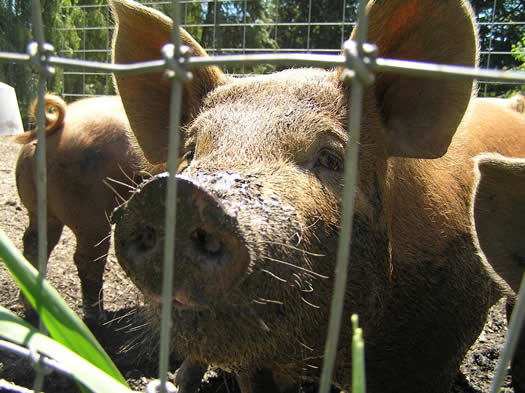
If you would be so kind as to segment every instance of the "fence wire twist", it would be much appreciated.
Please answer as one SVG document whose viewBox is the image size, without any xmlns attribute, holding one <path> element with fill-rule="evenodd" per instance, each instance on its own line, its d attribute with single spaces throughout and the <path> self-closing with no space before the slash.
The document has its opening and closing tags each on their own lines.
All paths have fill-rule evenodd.
<svg viewBox="0 0 525 393">
<path fill-rule="evenodd" d="M 348 131 L 351 136 L 345 159 L 350 165 L 345 165 L 344 199 L 335 273 L 335 282 L 330 315 L 330 320 L 319 392 L 324 393 L 329 391 L 340 327 L 348 261 L 354 201 L 360 129 L 360 119 L 364 86 L 373 82 L 373 72 L 407 74 L 412 76 L 462 80 L 481 79 L 485 81 L 525 84 L 525 72 L 492 70 L 391 59 L 376 58 L 376 47 L 366 43 L 367 17 L 365 10 L 367 0 L 360 0 L 357 38 L 355 42 L 346 41 L 342 55 L 284 54 L 280 53 L 239 55 L 222 55 L 206 57 L 189 57 L 185 48 L 180 45 L 179 27 L 181 23 L 180 5 L 178 0 L 172 0 L 173 43 L 164 45 L 161 59 L 131 64 L 112 64 L 54 56 L 52 46 L 44 40 L 39 0 L 33 0 L 33 30 L 37 41 L 29 44 L 27 54 L 0 52 L 0 61 L 32 65 L 39 76 L 37 116 L 37 171 L 39 264 L 40 274 L 45 275 L 47 262 L 45 122 L 44 97 L 46 90 L 46 80 L 54 71 L 52 66 L 120 74 L 131 74 L 164 71 L 166 76 L 173 79 L 171 100 L 168 163 L 169 178 L 166 199 L 166 238 L 174 238 L 176 218 L 176 185 L 175 178 L 177 158 L 179 147 L 179 128 L 182 82 L 189 80 L 191 74 L 185 70 L 208 66 L 273 64 L 277 65 L 329 67 L 344 67 L 343 78 L 352 80 L 352 90 L 349 105 L 349 120 Z M 172 392 L 174 386 L 167 382 L 169 347 L 169 337 L 174 250 L 174 243 L 165 242 L 163 293 L 159 370 L 159 380 L 149 384 L 148 392 Z M 521 326 L 525 316 L 525 279 L 510 323 L 508 334 L 491 388 L 491 393 L 496 393 L 502 384 L 508 365 L 518 341 Z M 37 373 L 35 391 L 39 391 L 38 384 L 47 371 L 41 362 L 69 376 L 67 369 L 47 359 L 35 361 Z M 0 346 L 33 359 L 35 354 L 0 340 Z"/>
</svg>

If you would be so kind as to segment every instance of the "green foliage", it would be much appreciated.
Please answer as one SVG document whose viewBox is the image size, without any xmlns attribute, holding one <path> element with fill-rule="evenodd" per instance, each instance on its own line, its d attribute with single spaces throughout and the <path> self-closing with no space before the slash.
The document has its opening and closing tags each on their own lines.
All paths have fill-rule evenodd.
<svg viewBox="0 0 525 393">
<path fill-rule="evenodd" d="M 480 60 L 480 67 L 485 68 L 494 68 L 506 70 L 516 69 L 524 62 L 515 56 L 516 52 L 513 48 L 519 45 L 525 33 L 525 25 L 521 24 L 510 25 L 502 22 L 512 22 L 525 21 L 525 8 L 522 0 L 515 0 L 497 1 L 495 10 L 493 8 L 494 4 L 494 0 L 471 0 L 471 2 L 476 14 L 479 26 L 480 46 L 482 50 Z M 481 94 L 488 96 L 505 96 L 511 91 L 521 88 L 515 85 L 511 86 L 504 84 L 491 84 L 486 87 L 482 85 Z"/>
<path fill-rule="evenodd" d="M 524 34 L 520 41 L 515 44 L 512 46 L 512 50 L 513 56 L 518 63 L 518 65 L 513 69 L 518 70 L 525 71 L 525 34 Z"/>
<path fill-rule="evenodd" d="M 518 42 L 512 46 L 512 52 L 513 56 L 517 63 L 513 70 L 516 70 L 525 72 L 525 33 L 519 42 Z M 521 93 L 525 92 L 525 85 L 516 86 L 512 94 L 515 92 L 521 92 Z"/>
<path fill-rule="evenodd" d="M 366 389 L 365 360 L 365 355 L 364 342 L 362 328 L 359 327 L 358 322 L 358 314 L 353 314 L 351 318 L 353 331 L 352 344 L 352 393 L 365 393 Z"/>
<path fill-rule="evenodd" d="M 125 380 L 111 360 L 89 330 L 75 313 L 67 306 L 65 302 L 56 291 L 21 254 L 2 231 L 0 231 L 0 259 L 4 261 L 5 265 L 20 287 L 24 295 L 39 314 L 47 330 L 53 339 L 107 374 L 121 385 L 125 385 Z M 13 323 L 13 319 L 3 314 L 3 323 Z M 55 358 L 62 353 L 46 352 L 51 356 Z M 15 330 L 8 338 L 12 340 L 19 332 Z M 0 329 L 2 337 L 9 332 L 5 329 Z M 25 343 L 24 339 L 20 339 L 21 345 Z"/>
<path fill-rule="evenodd" d="M 223 54 L 302 50 L 306 49 L 312 52 L 329 51 L 336 54 L 340 49 L 343 41 L 349 37 L 357 16 L 357 0 L 227 0 L 215 2 L 211 1 L 182 2 L 182 21 L 185 27 L 210 54 Z M 113 23 L 106 0 L 41 0 L 46 40 L 53 44 L 58 55 L 82 59 L 110 62 L 111 27 Z M 481 67 L 504 69 L 523 69 L 523 38 L 525 34 L 525 24 L 510 25 L 506 22 L 525 21 L 525 8 L 520 0 L 470 0 L 478 19 L 482 52 L 481 57 Z M 25 52 L 27 44 L 32 40 L 31 25 L 31 2 L 27 0 L 1 0 L 0 8 L 0 51 Z M 64 95 L 67 100 L 74 100 L 79 95 L 115 94 L 111 75 L 100 73 L 87 73 L 57 68 L 57 74 L 48 81 L 48 90 Z M 30 67 L 7 63 L 0 63 L 0 80 L 15 87 L 26 130 L 31 127 L 27 117 L 28 108 L 35 95 L 37 79 Z M 261 73 L 275 71 L 278 67 L 270 65 L 259 65 L 251 67 L 235 66 L 225 70 L 231 73 Z M 503 84 L 491 84 L 485 89 L 483 83 L 481 93 L 490 96 L 499 96 L 520 88 Z M 165 2 L 141 0 L 167 14 L 171 14 L 171 5 Z"/>
<path fill-rule="evenodd" d="M 67 347 L 41 333 L 36 329 L 4 308 L 0 306 L 0 326 L 1 336 L 16 344 L 29 348 L 36 353 L 42 355 L 47 356 L 57 362 L 71 373 L 72 378 L 80 385 L 83 391 L 95 392 L 134 393 L 128 387 L 88 361 L 84 357 L 72 351 Z"/>
</svg>

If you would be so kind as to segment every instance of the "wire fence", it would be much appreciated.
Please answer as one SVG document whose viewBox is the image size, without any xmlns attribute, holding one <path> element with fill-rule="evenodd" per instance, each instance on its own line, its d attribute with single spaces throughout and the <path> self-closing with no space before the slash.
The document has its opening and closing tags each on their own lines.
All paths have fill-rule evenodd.
<svg viewBox="0 0 525 393">
<path fill-rule="evenodd" d="M 166 71 L 173 81 L 170 116 L 170 141 L 168 155 L 168 186 L 166 198 L 166 229 L 165 238 L 175 238 L 176 184 L 175 177 L 179 147 L 179 126 L 182 83 L 188 79 L 187 70 L 210 65 L 227 66 L 242 66 L 268 64 L 275 66 L 289 66 L 344 67 L 346 76 L 352 79 L 352 90 L 348 109 L 348 132 L 352 137 L 345 156 L 344 199 L 338 248 L 334 291 L 331 308 L 329 331 L 326 343 L 323 369 L 319 391 L 325 393 L 329 391 L 341 319 L 352 226 L 354 192 L 357 176 L 357 165 L 363 92 L 364 87 L 372 82 L 374 72 L 384 72 L 426 77 L 460 80 L 482 80 L 501 83 L 525 84 L 525 73 L 521 72 L 473 68 L 380 58 L 375 57 L 377 52 L 374 46 L 366 43 L 367 16 L 364 12 L 366 1 L 361 0 L 359 6 L 359 30 L 355 41 L 343 41 L 343 54 L 301 54 L 279 53 L 287 50 L 277 50 L 267 54 L 213 55 L 209 57 L 185 57 L 181 49 L 178 25 L 183 25 L 181 7 L 191 2 L 175 0 L 156 4 L 171 4 L 174 24 L 172 44 L 166 44 L 162 52 L 163 59 L 133 64 L 111 64 L 107 62 L 72 59 L 54 55 L 53 47 L 44 40 L 39 2 L 33 0 L 33 26 L 36 42 L 29 45 L 27 54 L 0 52 L 0 61 L 15 62 L 23 66 L 32 65 L 39 77 L 37 118 L 38 130 L 37 139 L 39 230 L 39 268 L 44 276 L 46 270 L 47 256 L 46 212 L 45 117 L 43 104 L 47 78 L 52 74 L 55 66 L 74 71 L 82 70 L 83 78 L 91 74 L 109 77 L 111 73 L 132 74 L 159 71 Z M 158 391 L 167 391 L 170 319 L 172 304 L 172 288 L 174 243 L 164 242 L 163 293 L 159 372 Z M 505 344 L 491 392 L 498 392 L 516 341 L 520 323 L 525 315 L 525 301 L 522 289 L 509 330 L 509 338 Z M 273 26 L 276 32 L 287 24 L 276 22 Z M 19 350 L 0 341 L 2 346 L 15 351 Z M 37 370 L 37 378 L 41 378 L 45 370 Z M 342 20 L 341 27 L 353 26 Z M 249 52 L 247 47 L 235 51 Z M 109 52 L 105 49 L 100 51 L 109 57 Z M 305 26 L 312 28 L 310 19 Z M 83 31 L 89 31 L 90 27 L 84 26 Z M 80 54 L 91 53 L 83 49 Z M 31 355 L 24 351 L 24 356 Z"/>
<path fill-rule="evenodd" d="M 279 8 L 282 0 L 266 0 L 263 5 L 269 10 L 259 17 L 251 15 L 247 0 L 181 0 L 181 24 L 192 36 L 203 38 L 198 40 L 209 54 L 246 54 L 259 52 L 337 54 L 355 25 L 357 10 L 355 0 L 339 0 L 333 3 L 334 11 L 330 12 L 330 20 L 322 20 L 314 15 L 320 13 L 316 2 L 309 1 L 300 13 L 293 15 L 280 15 Z M 77 49 L 62 47 L 56 48 L 58 55 L 86 60 L 104 61 L 109 62 L 111 55 L 111 36 L 113 29 L 113 21 L 107 4 L 63 6 L 63 9 L 74 9 L 81 12 L 81 22 L 77 26 L 59 28 L 60 33 L 65 37 L 69 34 L 77 34 L 81 43 Z M 478 23 L 478 28 L 487 34 L 488 39 L 483 41 L 480 52 L 481 64 L 485 67 L 494 67 L 496 57 L 506 63 L 512 64 L 515 53 L 508 49 L 503 51 L 493 48 L 493 40 L 503 40 L 500 36 L 496 37 L 494 30 L 507 32 L 514 31 L 518 35 L 525 32 L 525 20 L 520 21 L 509 17 L 504 20 L 495 20 L 496 11 L 504 7 L 504 2 L 495 0 L 491 21 Z M 114 93 L 110 72 L 77 69 L 63 71 L 64 85 L 62 95 L 66 99 L 70 98 Z M 273 67 L 255 69 L 242 64 L 231 69 L 236 73 L 243 73 L 273 71 Z M 163 11 L 168 10 L 169 1 L 157 1 L 139 0 L 144 4 Z M 486 95 L 490 85 L 505 83 L 501 81 L 492 81 L 479 80 L 481 91 Z M 221 4 L 225 7 L 232 4 L 238 4 L 234 11 L 221 10 Z M 264 29 L 264 38 L 259 37 Z M 195 18 L 195 13 L 200 14 L 199 18 Z M 287 40 L 287 35 L 295 37 Z"/>
</svg>

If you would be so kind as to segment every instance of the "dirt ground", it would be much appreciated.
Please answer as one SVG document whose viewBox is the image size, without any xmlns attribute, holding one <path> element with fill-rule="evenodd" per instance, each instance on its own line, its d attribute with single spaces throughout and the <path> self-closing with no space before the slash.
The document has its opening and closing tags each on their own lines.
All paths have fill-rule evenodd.
<svg viewBox="0 0 525 393">
<path fill-rule="evenodd" d="M 140 319 L 141 296 L 117 264 L 114 256 L 110 256 L 105 272 L 104 297 L 109 322 L 95 331 L 94 333 L 113 359 L 133 389 L 144 392 L 146 384 L 156 377 L 157 369 L 156 345 L 157 341 L 146 324 Z M 476 343 L 466 357 L 451 393 L 479 393 L 488 391 L 506 331 L 506 326 L 503 302 L 499 302 L 492 310 L 484 330 Z M 22 237 L 27 221 L 25 210 L 19 201 L 15 185 L 14 170 L 19 146 L 9 143 L 9 137 L 0 135 L 0 227 L 21 251 L 22 249 Z M 79 282 L 72 259 L 75 243 L 72 233 L 66 228 L 59 243 L 49 259 L 48 278 L 52 284 L 76 312 L 81 313 L 81 299 Z M 33 372 L 28 362 L 11 353 L 0 351 L 0 391 L 21 391 L 16 389 L 10 390 L 1 387 L 9 383 L 30 388 L 33 383 Z M 20 315 L 22 311 L 18 303 L 18 295 L 19 291 L 2 263 L 0 263 L 0 304 Z M 202 385 L 201 391 L 218 393 L 237 391 L 232 378 L 228 375 L 209 373 L 207 382 Z M 45 391 L 50 393 L 55 392 L 74 392 L 78 390 L 73 382 L 53 372 L 46 378 Z M 508 376 L 502 392 L 512 393 Z M 171 370 L 175 371 L 179 361 L 174 357 L 171 361 Z M 314 391 L 312 387 L 303 387 L 304 391 Z"/>
</svg>

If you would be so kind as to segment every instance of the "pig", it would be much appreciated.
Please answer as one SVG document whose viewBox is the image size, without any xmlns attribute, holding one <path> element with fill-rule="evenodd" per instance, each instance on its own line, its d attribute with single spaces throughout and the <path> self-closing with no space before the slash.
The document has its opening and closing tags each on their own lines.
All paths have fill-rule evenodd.
<svg viewBox="0 0 525 393">
<path fill-rule="evenodd" d="M 472 218 L 480 252 L 494 268 L 495 272 L 511 287 L 513 293 L 518 294 L 525 269 L 525 224 L 523 219 L 525 215 L 525 159 L 513 158 L 508 158 L 499 154 L 485 153 L 475 158 L 476 178 L 473 196 L 472 211 Z M 523 332 L 511 364 L 511 374 L 514 381 L 525 381 L 525 337 Z M 510 319 L 515 301 L 515 296 L 509 295 L 507 299 L 507 319 Z M 516 102 L 523 101 L 522 95 L 512 98 Z M 525 385 L 521 385 L 516 391 L 525 391 Z"/>
<path fill-rule="evenodd" d="M 64 226 L 70 227 L 76 238 L 76 248 L 74 259 L 81 283 L 84 316 L 86 321 L 93 323 L 101 322 L 104 318 L 102 295 L 103 274 L 110 243 L 110 231 L 109 216 L 114 208 L 128 196 L 134 181 L 139 181 L 141 170 L 145 169 L 143 156 L 133 143 L 128 122 L 119 97 L 105 97 L 82 99 L 68 105 L 58 96 L 47 93 L 45 97 L 46 116 L 47 172 L 47 230 L 49 255 L 58 242 Z M 19 196 L 29 215 L 29 224 L 23 235 L 24 256 L 34 265 L 38 265 L 36 170 L 36 129 L 14 137 L 13 141 L 22 145 L 16 165 L 16 182 Z M 22 298 L 28 316 L 32 314 L 31 307 Z"/>
<path fill-rule="evenodd" d="M 164 220 L 167 173 L 159 173 L 139 186 L 130 199 L 113 213 L 115 251 L 120 264 L 147 298 L 152 320 L 160 319 L 163 245 L 166 240 L 175 244 L 171 349 L 187 357 L 183 368 L 193 375 L 206 363 L 235 373 L 241 392 L 294 392 L 302 381 L 318 381 L 323 360 L 341 216 L 345 149 L 357 140 L 348 132 L 347 103 L 352 86 L 341 81 L 342 69 L 295 68 L 268 75 L 232 78 L 215 66 L 192 69 L 193 81 L 183 83 L 181 126 L 182 146 L 177 169 L 177 228 L 175 238 L 165 239 Z M 483 151 L 497 151 L 514 158 L 525 155 L 524 118 L 507 102 L 472 98 L 476 88 L 471 81 L 429 79 L 379 72 L 364 94 L 355 206 L 342 326 L 332 383 L 337 389 L 351 390 L 351 314 L 358 313 L 366 345 L 367 391 L 372 392 L 448 392 L 464 356 L 481 331 L 489 308 L 508 290 L 485 259 L 478 254 L 470 220 L 471 197 L 474 182 L 473 157 Z M 369 42 L 376 44 L 381 57 L 476 67 L 478 46 L 472 10 L 465 0 L 377 0 L 369 3 Z M 148 161 L 159 166 L 167 162 L 170 83 L 159 72 L 139 75 L 114 75 L 132 131 Z M 110 0 L 117 24 L 113 44 L 114 63 L 134 63 L 158 58 L 162 46 L 171 40 L 172 21 L 162 14 L 128 0 Z M 182 29 L 181 40 L 196 56 L 207 56 L 204 50 Z"/>
</svg>

